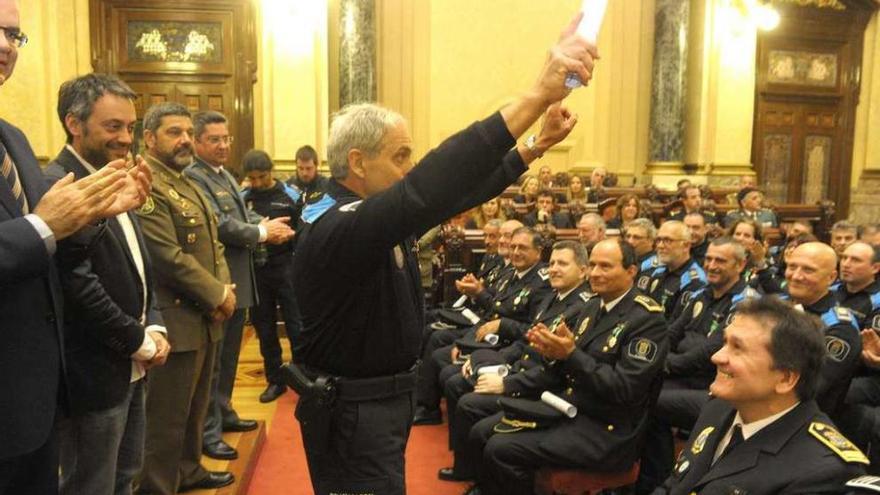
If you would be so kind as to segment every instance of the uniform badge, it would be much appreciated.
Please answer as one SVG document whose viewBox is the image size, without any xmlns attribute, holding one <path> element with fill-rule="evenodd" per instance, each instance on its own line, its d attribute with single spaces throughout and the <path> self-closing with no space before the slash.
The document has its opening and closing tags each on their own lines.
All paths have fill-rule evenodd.
<svg viewBox="0 0 880 495">
<path fill-rule="evenodd" d="M 396 245 L 393 250 L 396 265 L 400 269 L 402 269 L 404 265 L 404 255 L 402 250 L 399 245 Z"/>
<path fill-rule="evenodd" d="M 587 327 L 590 326 L 590 317 L 588 316 L 581 322 L 581 326 L 578 327 L 577 334 L 579 338 L 583 333 L 587 331 Z"/>
<path fill-rule="evenodd" d="M 685 460 L 679 464 L 676 470 L 678 474 L 683 474 L 689 467 L 689 460 Z"/>
<path fill-rule="evenodd" d="M 850 344 L 840 338 L 832 336 L 825 336 L 826 353 L 831 359 L 838 362 L 842 362 L 847 357 L 850 350 Z"/>
<path fill-rule="evenodd" d="M 658 285 L 659 283 L 659 279 L 655 279 L 651 284 L 650 288 L 650 292 L 653 293 Z"/>
<path fill-rule="evenodd" d="M 179 200 L 181 199 L 179 193 L 174 189 L 169 189 L 168 194 L 169 197 L 175 200 Z"/>
<path fill-rule="evenodd" d="M 641 290 L 647 290 L 648 286 L 650 282 L 650 276 L 648 275 L 643 275 L 645 276 L 640 277 L 637 283 L 638 288 Z"/>
<path fill-rule="evenodd" d="M 691 447 L 691 452 L 695 455 L 699 455 L 704 448 L 709 436 L 715 429 L 714 427 L 710 426 L 702 430 L 696 439 Z"/>
<path fill-rule="evenodd" d="M 644 338 L 640 338 L 629 343 L 627 352 L 628 356 L 634 359 L 649 363 L 653 362 L 656 356 L 659 347 L 651 340 Z"/>
<path fill-rule="evenodd" d="M 603 349 L 603 351 L 608 352 L 606 351 L 612 349 L 617 345 L 619 336 L 625 328 L 627 324 L 626 322 L 621 322 L 613 329 L 609 337 L 606 342 L 607 349 Z"/>
<path fill-rule="evenodd" d="M 549 271 L 547 267 L 542 267 L 542 268 L 538 270 L 538 274 L 541 279 L 545 281 L 549 279 Z"/>
<path fill-rule="evenodd" d="M 692 314 L 692 316 L 695 320 L 699 316 L 703 308 L 703 302 L 701 301 L 696 301 L 694 304 Z"/>
<path fill-rule="evenodd" d="M 876 315 L 872 320 L 872 326 L 871 324 L 872 329 L 876 330 L 880 330 L 880 315 Z"/>
<path fill-rule="evenodd" d="M 560 323 L 562 321 L 563 315 L 558 315 L 552 322 L 549 328 L 550 331 L 555 333 L 557 327 Z"/>
<path fill-rule="evenodd" d="M 708 331 L 707 336 L 711 336 L 718 330 L 719 324 L 717 320 L 713 320 Z"/>
<path fill-rule="evenodd" d="M 194 233 L 188 233 L 186 238 L 187 244 L 194 244 L 196 241 L 196 234 Z"/>
<path fill-rule="evenodd" d="M 152 213 L 155 209 L 155 203 L 152 196 L 148 196 L 144 204 L 140 207 L 139 212 L 141 214 L 147 215 Z"/>
<path fill-rule="evenodd" d="M 833 426 L 819 422 L 811 422 L 809 429 L 810 434 L 835 453 L 847 462 L 854 462 L 868 464 L 869 462 L 866 456 L 853 444 L 845 437 L 836 430 Z"/>
<path fill-rule="evenodd" d="M 513 302 L 514 304 L 515 305 L 519 305 L 524 299 L 528 297 L 530 290 L 529 288 L 525 288 L 520 291 L 520 292 L 515 298 Z"/>
</svg>

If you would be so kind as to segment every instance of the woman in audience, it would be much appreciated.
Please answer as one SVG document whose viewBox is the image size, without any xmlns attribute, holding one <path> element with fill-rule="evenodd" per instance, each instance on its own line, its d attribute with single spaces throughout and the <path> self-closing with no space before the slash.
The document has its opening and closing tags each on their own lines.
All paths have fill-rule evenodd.
<svg viewBox="0 0 880 495">
<path fill-rule="evenodd" d="M 537 177 L 530 175 L 526 175 L 523 180 L 520 189 L 520 193 L 514 197 L 514 203 L 523 205 L 527 205 L 531 208 L 535 208 L 534 207 L 540 187 L 539 181 Z"/>
<path fill-rule="evenodd" d="M 501 220 L 502 222 L 507 220 L 506 216 L 501 208 L 500 197 L 496 197 L 484 203 L 473 210 L 470 217 L 465 224 L 465 228 L 470 229 L 482 229 L 485 224 L 489 221 L 495 219 Z"/>
<path fill-rule="evenodd" d="M 767 246 L 765 246 L 762 226 L 753 219 L 749 217 L 739 217 L 730 224 L 727 229 L 727 234 L 742 244 L 746 249 L 748 253 L 748 263 L 743 275 L 748 284 L 754 288 L 758 288 L 760 285 L 757 275 L 756 267 L 767 266 Z"/>
<path fill-rule="evenodd" d="M 569 184 L 565 194 L 566 200 L 570 207 L 573 203 L 587 203 L 587 191 L 584 186 L 583 179 L 577 175 L 572 175 L 569 180 Z"/>
<path fill-rule="evenodd" d="M 607 229 L 625 229 L 628 224 L 634 219 L 646 216 L 642 210 L 638 196 L 632 193 L 626 193 L 619 197 L 616 204 L 617 215 L 607 225 Z"/>
</svg>

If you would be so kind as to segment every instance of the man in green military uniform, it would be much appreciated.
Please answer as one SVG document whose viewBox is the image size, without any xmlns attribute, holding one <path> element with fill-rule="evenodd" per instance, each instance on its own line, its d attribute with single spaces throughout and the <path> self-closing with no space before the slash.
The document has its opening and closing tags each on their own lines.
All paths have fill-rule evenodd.
<svg viewBox="0 0 880 495">
<path fill-rule="evenodd" d="M 228 472 L 210 472 L 200 465 L 203 426 L 207 412 L 212 368 L 222 334 L 222 322 L 231 316 L 235 308 L 235 293 L 217 232 L 217 219 L 208 201 L 181 171 L 193 161 L 193 126 L 189 110 L 177 103 L 162 103 L 149 108 L 144 117 L 144 137 L 147 148 L 147 160 L 153 171 L 152 195 L 138 212 L 149 253 L 154 261 L 157 301 L 164 318 L 172 351 L 165 366 L 152 371 L 146 406 L 147 426 L 144 465 L 138 494 L 168 494 L 199 488 L 217 488 L 233 483 L 233 475 Z"/>
</svg>

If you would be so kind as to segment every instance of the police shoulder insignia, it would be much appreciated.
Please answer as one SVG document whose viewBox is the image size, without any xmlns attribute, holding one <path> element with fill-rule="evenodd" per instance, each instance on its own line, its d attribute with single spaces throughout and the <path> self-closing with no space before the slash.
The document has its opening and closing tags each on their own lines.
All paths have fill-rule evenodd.
<svg viewBox="0 0 880 495">
<path fill-rule="evenodd" d="M 848 323 L 852 322 L 852 315 L 849 309 L 841 306 L 835 307 L 835 312 L 840 320 Z"/>
<path fill-rule="evenodd" d="M 693 306 L 692 315 L 693 318 L 698 318 L 703 308 L 703 302 L 699 300 L 697 300 L 694 304 Z"/>
<path fill-rule="evenodd" d="M 147 215 L 152 213 L 155 209 L 155 203 L 152 196 L 148 196 L 143 204 L 138 211 L 141 214 Z"/>
<path fill-rule="evenodd" d="M 579 336 L 583 334 L 586 330 L 589 325 L 590 319 L 590 317 L 585 317 L 584 319 L 579 326 L 577 330 L 577 336 Z"/>
<path fill-rule="evenodd" d="M 847 462 L 854 462 L 858 463 L 869 464 L 867 457 L 852 443 L 832 426 L 824 423 L 814 421 L 810 425 L 809 430 L 810 434 L 835 453 L 840 457 Z"/>
<path fill-rule="evenodd" d="M 588 300 L 595 296 L 594 295 L 588 291 L 583 291 L 579 293 L 579 295 L 580 299 L 585 302 L 590 301 Z"/>
<path fill-rule="evenodd" d="M 361 200 L 350 203 L 344 205 L 339 208 L 339 211 L 344 212 L 354 212 L 363 201 L 364 200 Z"/>
<path fill-rule="evenodd" d="M 834 361 L 841 362 L 848 356 L 851 347 L 849 343 L 842 339 L 834 336 L 825 336 L 826 355 Z"/>
<path fill-rule="evenodd" d="M 636 303 L 642 305 L 647 311 L 652 312 L 663 312 L 663 307 L 653 299 L 651 297 L 644 295 L 637 295 L 634 299 Z"/>
<path fill-rule="evenodd" d="M 175 200 L 179 200 L 180 198 L 179 194 L 174 188 L 168 190 L 168 196 L 173 199 Z"/>
<path fill-rule="evenodd" d="M 650 287 L 650 292 L 652 292 L 653 293 L 656 289 L 659 283 L 659 279 L 654 279 L 651 284 Z"/>
<path fill-rule="evenodd" d="M 549 271 L 547 267 L 543 267 L 538 270 L 538 274 L 541 279 L 545 281 L 549 279 Z"/>
<path fill-rule="evenodd" d="M 880 315 L 877 315 L 873 317 L 871 325 L 872 329 L 876 330 L 880 330 Z"/>
<path fill-rule="evenodd" d="M 653 362 L 657 354 L 658 348 L 657 344 L 646 338 L 638 338 L 630 342 L 627 349 L 627 355 L 634 359 L 649 363 Z"/>
<path fill-rule="evenodd" d="M 712 426 L 709 426 L 702 430 L 695 440 L 691 447 L 691 452 L 695 455 L 700 454 L 704 448 L 709 436 L 716 428 Z"/>
</svg>

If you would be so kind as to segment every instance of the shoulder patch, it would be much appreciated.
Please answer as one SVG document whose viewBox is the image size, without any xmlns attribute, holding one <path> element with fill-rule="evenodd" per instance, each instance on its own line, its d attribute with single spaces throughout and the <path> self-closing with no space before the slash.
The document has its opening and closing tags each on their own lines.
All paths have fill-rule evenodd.
<svg viewBox="0 0 880 495">
<path fill-rule="evenodd" d="M 649 339 L 645 338 L 639 338 L 630 342 L 627 349 L 627 355 L 632 358 L 643 362 L 652 363 L 657 355 L 658 347 L 656 343 Z"/>
<path fill-rule="evenodd" d="M 643 306 L 647 311 L 652 312 L 663 312 L 663 307 L 653 299 L 651 297 L 644 295 L 637 295 L 634 299 L 635 302 Z"/>
<path fill-rule="evenodd" d="M 352 212 L 356 211 L 358 207 L 362 204 L 363 200 L 361 200 L 350 203 L 344 205 L 339 208 L 339 211 L 344 212 Z"/>
<path fill-rule="evenodd" d="M 145 201 L 143 205 L 139 208 L 138 213 L 145 215 L 151 214 L 155 209 L 155 203 L 152 196 L 148 196 Z"/>
<path fill-rule="evenodd" d="M 285 193 L 289 198 L 295 202 L 298 202 L 302 196 L 301 191 L 297 188 L 288 184 L 282 182 L 282 188 Z"/>
<path fill-rule="evenodd" d="M 851 349 L 850 344 L 844 340 L 834 336 L 825 336 L 826 355 L 833 360 L 837 362 L 841 362 L 845 360 Z"/>
<path fill-rule="evenodd" d="M 852 322 L 852 314 L 849 309 L 841 306 L 835 307 L 835 311 L 838 317 L 841 321 L 848 322 Z"/>
<path fill-rule="evenodd" d="M 832 426 L 824 423 L 814 421 L 810 424 L 809 429 L 810 434 L 835 453 L 845 461 L 858 463 L 869 464 L 867 457 L 852 443 Z"/>
<path fill-rule="evenodd" d="M 540 278 L 545 281 L 549 279 L 549 271 L 547 267 L 543 267 L 539 269 L 537 273 Z"/>
<path fill-rule="evenodd" d="M 333 198 L 326 194 L 322 200 L 316 203 L 308 205 L 303 209 L 301 216 L 302 220 L 307 223 L 312 223 L 322 216 L 327 211 L 337 203 Z"/>
</svg>

